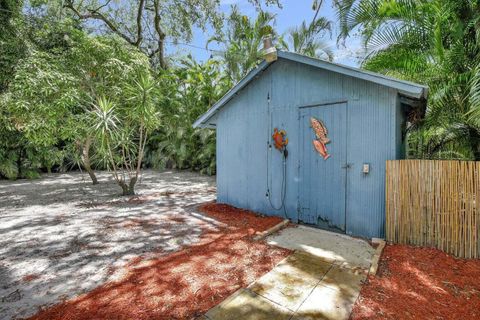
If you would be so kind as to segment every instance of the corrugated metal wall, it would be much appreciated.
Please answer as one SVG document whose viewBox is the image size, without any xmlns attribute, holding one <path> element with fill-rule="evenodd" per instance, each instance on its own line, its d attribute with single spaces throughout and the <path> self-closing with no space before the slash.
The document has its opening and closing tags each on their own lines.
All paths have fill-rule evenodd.
<svg viewBox="0 0 480 320">
<path fill-rule="evenodd" d="M 299 219 L 306 223 L 315 224 L 321 227 L 346 232 L 346 201 L 347 165 L 347 102 L 325 104 L 300 108 L 300 152 L 299 181 L 303 181 L 299 185 Z M 327 138 L 331 141 L 326 146 L 330 157 L 326 160 L 314 150 L 313 141 L 318 139 L 311 125 L 310 118 L 322 121 L 327 128 L 328 132 Z"/>
<path fill-rule="evenodd" d="M 299 120 L 301 107 L 342 101 L 347 103 L 347 161 L 351 166 L 347 173 L 346 194 L 346 233 L 354 235 L 368 237 L 383 237 L 385 214 L 385 160 L 396 159 L 401 155 L 401 116 L 396 90 L 387 87 L 286 60 L 280 59 L 263 72 L 258 78 L 241 91 L 217 115 L 217 179 L 218 201 L 259 212 L 283 216 L 283 210 L 273 210 L 265 193 L 270 189 L 271 200 L 276 207 L 281 204 L 282 156 L 277 150 L 268 147 L 274 127 L 286 129 L 289 140 L 289 156 L 287 162 L 287 177 L 286 210 L 288 218 L 296 221 L 299 208 L 301 179 L 301 128 Z M 363 163 L 370 164 L 371 172 L 366 175 L 361 172 Z"/>
</svg>

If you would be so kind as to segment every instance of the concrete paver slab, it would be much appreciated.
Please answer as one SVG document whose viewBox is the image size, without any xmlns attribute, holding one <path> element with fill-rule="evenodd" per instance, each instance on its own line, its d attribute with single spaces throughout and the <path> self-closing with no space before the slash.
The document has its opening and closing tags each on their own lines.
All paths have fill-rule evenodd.
<svg viewBox="0 0 480 320">
<path fill-rule="evenodd" d="M 281 320 L 286 320 L 290 319 L 292 315 L 291 311 L 264 298 L 246 289 L 241 289 L 219 305 L 208 311 L 206 315 L 208 319 L 213 320 L 268 320 L 272 319 Z"/>
<path fill-rule="evenodd" d="M 302 226 L 293 228 L 288 228 L 284 229 L 277 234 L 267 237 L 266 241 L 270 244 L 294 250 L 301 250 L 317 256 L 328 262 L 334 262 L 340 265 L 351 268 L 356 268 L 369 269 L 372 257 L 375 251 L 365 240 L 357 239 L 348 236 L 314 228 Z"/>
<path fill-rule="evenodd" d="M 265 275 L 249 287 L 252 291 L 277 303 L 293 311 L 297 309 L 309 295 L 313 289 L 325 275 L 332 265 L 324 262 L 317 257 L 301 252 L 296 252 L 278 265 L 270 272 Z"/>
<path fill-rule="evenodd" d="M 347 268 L 343 268 L 338 266 L 333 266 L 327 273 L 320 283 L 321 285 L 353 295 L 358 294 L 360 290 L 362 285 L 366 278 L 366 274 L 362 272 L 352 270 Z"/>
<path fill-rule="evenodd" d="M 284 261 L 288 261 L 290 265 L 296 265 L 294 264 L 299 263 L 303 264 L 308 261 L 312 262 L 312 261 L 317 263 L 320 262 L 330 264 L 330 262 L 327 262 L 317 256 L 307 252 L 297 250 L 290 256 L 281 262 L 282 264 Z"/>
<path fill-rule="evenodd" d="M 356 299 L 356 295 L 351 295 L 351 294 L 329 288 L 322 285 L 318 285 L 306 300 L 300 307 L 292 318 L 292 320 L 315 320 L 320 319 L 337 320 L 348 319 L 354 303 Z"/>
<path fill-rule="evenodd" d="M 287 273 L 294 273 L 301 277 L 310 279 L 315 280 L 321 280 L 325 274 L 330 268 L 332 264 L 324 261 L 324 260 L 317 257 L 306 252 L 297 251 L 282 261 L 276 266 L 274 270 L 278 272 Z"/>
<path fill-rule="evenodd" d="M 288 228 L 265 239 L 269 244 L 296 250 L 292 255 L 282 261 L 271 271 L 244 290 L 218 305 L 206 314 L 211 320 L 224 319 L 286 319 L 287 314 L 293 315 L 287 319 L 302 320 L 325 319 L 334 320 L 348 319 L 371 263 L 375 250 L 365 241 L 326 231 L 302 226 Z"/>
</svg>

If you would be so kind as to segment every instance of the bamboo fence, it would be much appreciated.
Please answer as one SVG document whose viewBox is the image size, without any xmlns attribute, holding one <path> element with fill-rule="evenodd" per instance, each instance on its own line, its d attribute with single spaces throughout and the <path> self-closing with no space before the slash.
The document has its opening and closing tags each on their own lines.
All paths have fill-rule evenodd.
<svg viewBox="0 0 480 320">
<path fill-rule="evenodd" d="M 480 258 L 480 162 L 465 161 L 409 160 L 393 160 L 386 163 L 386 234 L 387 240 L 395 243 L 434 247 L 461 258 Z"/>
</svg>

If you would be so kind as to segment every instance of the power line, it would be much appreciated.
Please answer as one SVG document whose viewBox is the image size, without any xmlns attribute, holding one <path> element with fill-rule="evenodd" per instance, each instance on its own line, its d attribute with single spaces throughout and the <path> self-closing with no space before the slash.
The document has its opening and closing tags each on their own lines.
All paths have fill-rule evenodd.
<svg viewBox="0 0 480 320">
<path fill-rule="evenodd" d="M 224 54 L 224 55 L 228 53 L 228 51 L 219 50 L 215 49 L 210 49 L 203 47 L 187 43 L 175 41 L 164 41 L 164 43 L 175 45 L 181 45 L 191 47 L 197 49 L 203 50 L 209 52 L 219 54 Z M 0 11 L 12 13 L 16 13 L 16 12 L 9 10 L 1 8 L 0 7 Z M 235 54 L 230 52 L 229 54 L 233 56 L 241 57 L 245 56 L 240 54 Z M 344 54 L 344 56 L 355 56 L 352 54 Z M 330 47 L 333 47 L 333 45 L 330 45 L 323 49 L 326 49 Z"/>
<path fill-rule="evenodd" d="M 203 47 L 187 43 L 175 41 L 164 41 L 164 43 L 175 45 L 182 45 L 198 49 L 204 50 L 208 52 L 219 54 L 224 54 L 224 55 L 228 53 L 229 55 L 239 57 L 245 57 L 245 55 L 240 54 L 236 54 L 231 52 L 220 50 L 214 49 L 210 49 Z"/>
<path fill-rule="evenodd" d="M 166 43 L 176 45 L 182 45 L 187 46 L 198 49 L 204 50 L 209 52 L 226 53 L 226 51 L 211 49 L 210 49 L 203 47 L 186 43 L 175 41 L 163 41 Z"/>
<path fill-rule="evenodd" d="M 228 52 L 226 51 L 218 50 L 205 48 L 187 43 L 180 42 L 176 41 L 164 41 L 164 43 L 166 43 L 174 45 L 181 45 L 188 46 L 194 48 L 204 50 L 213 53 L 219 53 L 224 54 Z M 1 8 L 0 7 L 0 11 L 11 13 L 18 13 L 13 11 Z M 240 56 L 242 55 L 238 55 L 236 56 Z"/>
</svg>

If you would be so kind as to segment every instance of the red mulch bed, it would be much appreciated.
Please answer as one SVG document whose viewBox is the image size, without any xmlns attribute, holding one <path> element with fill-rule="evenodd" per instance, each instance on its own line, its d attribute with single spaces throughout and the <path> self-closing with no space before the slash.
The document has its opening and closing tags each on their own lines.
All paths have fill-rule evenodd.
<svg viewBox="0 0 480 320">
<path fill-rule="evenodd" d="M 270 246 L 263 242 L 256 242 L 251 239 L 256 233 L 264 231 L 283 220 L 275 217 L 261 217 L 251 212 L 220 204 L 205 204 L 201 209 L 206 215 L 225 224 L 220 231 L 204 230 L 201 241 L 180 251 L 146 262 L 138 261 L 129 267 L 129 274 L 120 281 L 106 284 L 88 293 L 49 308 L 40 312 L 29 319 L 42 320 L 66 319 L 70 320 L 115 319 L 192 319 L 203 314 L 209 309 L 222 301 L 236 290 L 247 285 L 273 268 L 278 262 L 292 252 L 288 250 Z"/>
<path fill-rule="evenodd" d="M 360 296 L 355 305 L 351 316 L 351 320 L 369 319 L 480 319 L 480 260 L 473 260 L 457 259 L 437 249 L 425 248 L 397 245 L 386 245 L 381 258 L 378 272 L 376 277 L 369 276 L 367 284 L 363 286 Z"/>
</svg>

